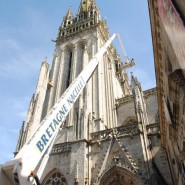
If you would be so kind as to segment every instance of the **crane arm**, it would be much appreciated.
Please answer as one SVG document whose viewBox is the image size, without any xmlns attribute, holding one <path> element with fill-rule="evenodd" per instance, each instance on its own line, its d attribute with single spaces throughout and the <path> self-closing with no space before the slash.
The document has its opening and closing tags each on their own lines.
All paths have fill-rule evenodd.
<svg viewBox="0 0 185 185">
<path fill-rule="evenodd" d="M 60 128 L 65 119 L 73 105 L 83 90 L 87 82 L 92 75 L 102 57 L 105 52 L 117 35 L 115 33 L 90 61 L 86 67 L 72 83 L 69 87 L 64 93 L 48 114 L 40 124 L 40 125 L 36 131 L 23 147 L 18 153 L 14 159 L 8 162 L 3 165 L 1 171 L 3 171 L 5 180 L 3 182 L 0 178 L 0 185 L 4 185 L 9 181 L 13 179 L 16 185 L 29 185 L 34 184 L 28 178 L 31 172 L 35 169 L 48 148 L 51 144 L 56 134 Z M 6 180 L 7 177 L 7 182 Z"/>
</svg>

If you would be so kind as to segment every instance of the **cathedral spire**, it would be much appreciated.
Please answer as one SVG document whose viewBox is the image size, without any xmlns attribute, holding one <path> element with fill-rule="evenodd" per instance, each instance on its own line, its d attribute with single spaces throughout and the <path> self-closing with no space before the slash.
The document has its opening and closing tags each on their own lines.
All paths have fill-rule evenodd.
<svg viewBox="0 0 185 185">
<path fill-rule="evenodd" d="M 81 0 L 81 3 L 79 9 L 80 11 L 87 12 L 89 7 L 91 4 L 92 0 Z M 93 0 L 93 1 L 94 1 L 95 0 Z"/>
<path fill-rule="evenodd" d="M 100 13 L 100 11 L 95 2 L 95 0 L 81 0 L 81 1 L 78 11 L 78 20 L 87 19 L 85 18 L 90 18 L 94 17 L 94 21 L 97 23 L 101 18 Z"/>
<path fill-rule="evenodd" d="M 91 28 L 97 25 L 97 23 L 98 23 L 102 21 L 99 8 L 98 7 L 96 4 L 95 0 L 81 0 L 77 15 L 75 18 L 73 15 L 72 10 L 70 7 L 69 9 L 64 17 L 61 25 L 59 28 L 59 30 L 58 35 L 56 40 L 57 44 L 60 42 L 64 41 L 66 38 L 76 34 L 77 33 L 83 31 L 81 30 L 93 29 Z"/>
</svg>

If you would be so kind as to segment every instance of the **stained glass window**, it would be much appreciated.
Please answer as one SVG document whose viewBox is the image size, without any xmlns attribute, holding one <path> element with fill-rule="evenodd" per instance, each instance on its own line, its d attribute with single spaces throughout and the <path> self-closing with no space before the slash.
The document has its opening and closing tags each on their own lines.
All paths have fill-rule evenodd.
<svg viewBox="0 0 185 185">
<path fill-rule="evenodd" d="M 67 183 L 65 177 L 59 172 L 55 172 L 53 173 L 47 177 L 46 178 L 43 183 L 43 185 L 67 185 Z"/>
</svg>

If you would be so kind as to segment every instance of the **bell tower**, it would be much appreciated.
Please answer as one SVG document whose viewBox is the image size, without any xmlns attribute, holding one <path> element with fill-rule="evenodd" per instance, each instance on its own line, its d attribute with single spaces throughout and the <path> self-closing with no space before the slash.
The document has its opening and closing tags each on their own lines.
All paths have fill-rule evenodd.
<svg viewBox="0 0 185 185">
<path fill-rule="evenodd" d="M 118 126 L 117 122 L 116 105 L 116 99 L 124 97 L 131 94 L 127 73 L 123 70 L 121 58 L 112 44 L 103 57 L 87 84 L 81 95 L 66 118 L 65 123 L 57 138 L 47 166 L 43 174 L 42 180 L 54 169 L 59 169 L 60 172 L 63 172 L 69 184 L 74 184 L 74 181 L 84 184 L 86 178 L 90 183 L 91 173 L 91 165 L 89 153 L 91 149 L 87 146 L 91 141 L 91 133 L 113 128 Z M 37 93 L 31 103 L 31 106 L 28 113 L 28 117 L 23 128 L 17 147 L 17 152 L 21 147 L 27 141 L 42 120 L 73 81 L 88 63 L 90 59 L 94 56 L 110 37 L 106 21 L 101 18 L 100 11 L 96 4 L 95 0 L 82 0 L 78 10 L 77 16 L 74 16 L 71 8 L 66 13 L 59 28 L 57 37 L 55 41 L 56 47 L 53 56 L 52 66 L 50 72 L 47 60 L 41 69 L 39 84 L 45 84 L 37 87 Z M 38 107 L 39 112 L 33 110 Z M 42 183 L 47 184 L 45 180 Z M 54 173 L 58 174 L 58 170 Z"/>
<path fill-rule="evenodd" d="M 55 49 L 52 67 L 49 79 L 49 87 L 48 85 L 42 116 L 42 120 L 48 112 L 71 83 L 88 63 L 91 58 L 96 54 L 106 41 L 110 37 L 106 22 L 101 17 L 99 9 L 94 0 L 82 0 L 76 17 L 73 17 L 72 9 L 70 7 L 61 24 L 56 41 L 56 49 Z M 65 141 L 88 138 L 90 137 L 87 128 L 92 132 L 99 131 L 106 128 L 111 128 L 117 126 L 117 121 L 115 109 L 115 99 L 122 97 L 130 93 L 130 90 L 127 76 L 125 71 L 121 70 L 121 59 L 112 45 L 105 55 L 89 81 L 85 89 L 68 116 L 65 123 L 65 127 L 61 133 L 62 140 Z M 88 127 L 89 119 L 93 120 L 93 124 Z M 123 82 L 124 77 L 124 89 L 122 86 L 121 79 Z"/>
<path fill-rule="evenodd" d="M 129 66 L 133 66 L 129 63 L 123 63 L 115 47 L 111 44 L 108 48 L 91 76 L 82 92 L 66 118 L 57 136 L 50 154 L 46 156 L 43 161 L 47 158 L 46 166 L 43 167 L 42 162 L 35 171 L 41 168 L 42 174 L 40 181 L 44 185 L 56 184 L 65 185 L 95 185 L 130 184 L 134 185 L 153 184 L 171 184 L 170 174 L 166 152 L 160 145 L 160 129 L 159 125 L 156 90 L 155 88 L 143 91 L 141 85 L 135 76 L 131 75 L 131 87 L 125 69 Z M 35 132 L 44 118 L 66 90 L 110 37 L 109 31 L 106 21 L 102 19 L 99 8 L 96 4 L 95 0 L 81 0 L 77 15 L 73 14 L 71 7 L 69 9 L 61 22 L 55 42 L 55 47 L 51 69 L 46 58 L 42 63 L 35 93 L 32 97 L 26 119 L 21 128 L 15 154 L 16 154 Z"/>
</svg>

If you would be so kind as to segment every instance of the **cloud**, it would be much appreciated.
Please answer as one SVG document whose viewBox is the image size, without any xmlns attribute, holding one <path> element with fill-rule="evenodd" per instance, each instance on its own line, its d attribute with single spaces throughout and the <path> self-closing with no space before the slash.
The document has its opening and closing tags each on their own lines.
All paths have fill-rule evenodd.
<svg viewBox="0 0 185 185">
<path fill-rule="evenodd" d="M 1 135 L 0 144 L 1 148 L 0 157 L 0 163 L 2 163 L 11 159 L 12 157 L 13 159 L 13 153 L 15 150 L 19 133 L 21 126 L 23 120 L 25 120 L 27 112 L 29 102 L 30 98 L 28 97 L 10 97 L 10 98 L 6 100 L 6 105 L 5 103 L 4 108 L 6 111 L 1 115 L 0 120 L 1 120 L 0 131 Z"/>
<path fill-rule="evenodd" d="M 18 97 L 20 98 L 13 99 L 9 102 L 11 102 L 11 107 L 13 112 L 16 112 L 16 116 L 17 116 L 22 119 L 24 120 L 26 118 L 28 106 L 30 101 L 31 97 Z"/>
<path fill-rule="evenodd" d="M 48 21 L 44 12 L 26 5 L 18 14 L 17 21 L 13 24 L 6 24 L 2 25 L 2 29 L 0 31 L 0 71 L 1 69 L 0 77 L 11 78 L 21 78 L 27 76 L 33 76 L 37 74 L 41 64 L 41 63 L 47 55 L 50 60 L 52 53 L 47 51 L 52 48 L 52 44 L 50 38 L 52 38 L 51 33 L 52 28 Z"/>
<path fill-rule="evenodd" d="M 13 152 L 15 151 L 16 143 L 17 133 L 20 131 L 13 129 L 9 129 L 0 127 L 1 132 L 0 147 L 1 145 L 0 160 L 0 164 L 13 158 Z M 8 138 L 7 136 L 8 134 Z"/>
<path fill-rule="evenodd" d="M 26 76 L 30 74 L 35 73 L 35 71 L 38 71 L 38 67 L 40 64 L 39 59 L 43 58 L 41 52 L 35 49 L 29 50 L 25 50 L 23 46 L 21 46 L 16 40 L 6 39 L 8 40 L 3 40 L 0 44 L 0 51 L 2 54 L 0 57 L 0 68 L 1 70 L 0 77 L 10 77 L 17 76 L 21 77 Z M 2 46 L 5 45 L 5 47 Z"/>
<path fill-rule="evenodd" d="M 0 43 L 0 50 L 1 52 L 6 51 L 10 49 L 11 49 L 15 50 L 20 51 L 21 49 L 19 45 L 15 40 L 9 39 L 3 39 L 5 40 L 2 39 Z"/>
<path fill-rule="evenodd" d="M 20 111 L 19 113 L 18 111 L 18 116 L 24 118 L 24 120 L 27 115 L 27 111 Z"/>
<path fill-rule="evenodd" d="M 16 128 L 17 129 L 13 128 L 11 128 L 11 129 L 7 127 L 4 127 L 0 126 L 0 130 L 4 132 L 7 132 L 15 134 L 16 133 L 20 130 Z"/>
</svg>

